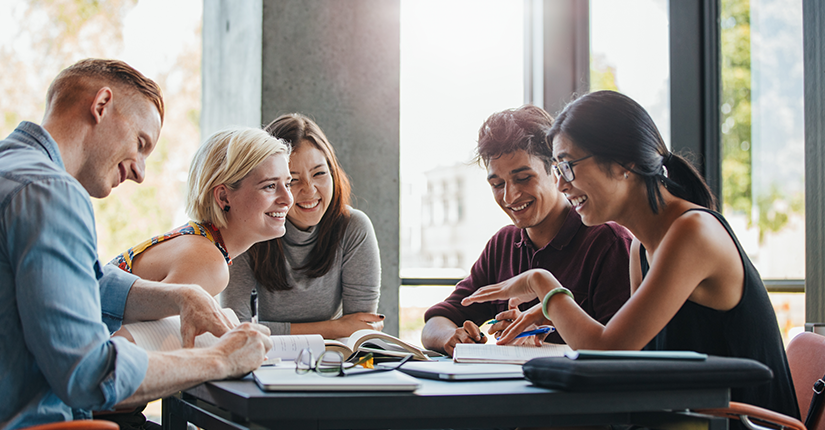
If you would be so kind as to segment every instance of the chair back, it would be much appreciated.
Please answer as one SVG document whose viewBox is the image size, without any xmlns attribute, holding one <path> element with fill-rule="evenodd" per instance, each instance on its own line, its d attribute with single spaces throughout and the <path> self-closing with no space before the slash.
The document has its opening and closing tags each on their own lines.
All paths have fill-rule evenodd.
<svg viewBox="0 0 825 430">
<path fill-rule="evenodd" d="M 25 428 L 21 430 L 121 430 L 118 424 L 110 421 L 100 420 L 78 420 L 76 421 L 68 421 L 43 424 Z"/>
<path fill-rule="evenodd" d="M 809 332 L 804 332 L 793 338 L 789 344 L 786 352 L 800 410 L 801 419 L 804 423 L 814 393 L 813 388 L 814 383 L 825 375 L 825 336 Z M 825 422 L 822 411 L 825 407 L 825 400 L 823 406 L 808 426 L 808 430 L 825 430 Z"/>
</svg>

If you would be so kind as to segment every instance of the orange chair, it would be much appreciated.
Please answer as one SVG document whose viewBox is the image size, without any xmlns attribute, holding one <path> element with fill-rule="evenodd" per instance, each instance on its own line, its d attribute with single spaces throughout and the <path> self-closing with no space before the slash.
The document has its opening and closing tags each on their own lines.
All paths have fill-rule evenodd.
<svg viewBox="0 0 825 430">
<path fill-rule="evenodd" d="M 22 430 L 118 430 L 121 428 L 115 423 L 110 421 L 100 420 L 79 420 L 75 421 L 70 421 L 50 423 L 27 427 Z"/>
<path fill-rule="evenodd" d="M 786 352 L 802 419 L 807 416 L 813 392 L 813 384 L 825 375 L 825 336 L 808 332 L 797 335 L 789 344 Z M 808 429 L 800 420 L 762 408 L 738 402 L 730 402 L 730 406 L 726 408 L 696 410 L 695 412 L 711 415 L 741 420 L 745 426 L 751 429 L 779 428 L 798 430 L 825 430 L 825 422 L 821 408 L 818 414 L 812 418 Z"/>
<path fill-rule="evenodd" d="M 801 416 L 804 420 L 808 414 L 808 410 L 814 393 L 812 388 L 814 383 L 825 375 L 825 336 L 809 332 L 798 334 L 790 343 L 787 352 L 792 378 L 794 383 Z M 825 422 L 822 418 L 824 408 L 820 407 L 817 415 L 812 417 L 807 430 L 825 430 Z"/>
</svg>

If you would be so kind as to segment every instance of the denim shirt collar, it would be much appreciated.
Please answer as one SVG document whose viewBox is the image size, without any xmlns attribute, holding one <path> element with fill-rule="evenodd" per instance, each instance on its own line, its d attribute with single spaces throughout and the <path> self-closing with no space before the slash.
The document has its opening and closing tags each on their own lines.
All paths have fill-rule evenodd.
<svg viewBox="0 0 825 430">
<path fill-rule="evenodd" d="M 19 134 L 19 142 L 24 143 L 45 153 L 50 159 L 53 162 L 63 170 L 66 170 L 60 154 L 58 145 L 45 128 L 37 124 L 27 121 L 22 121 L 14 131 Z"/>
</svg>

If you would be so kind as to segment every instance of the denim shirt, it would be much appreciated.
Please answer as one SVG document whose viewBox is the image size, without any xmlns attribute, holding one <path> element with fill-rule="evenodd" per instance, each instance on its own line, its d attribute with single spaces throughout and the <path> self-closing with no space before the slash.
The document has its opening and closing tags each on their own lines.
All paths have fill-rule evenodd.
<svg viewBox="0 0 825 430">
<path fill-rule="evenodd" d="M 97 257 L 94 215 L 89 195 L 79 182 L 66 172 L 56 143 L 44 128 L 24 121 L 6 140 L 0 141 L 0 400 L 0 429 L 10 429 L 44 423 L 90 417 L 90 411 L 110 409 L 134 393 L 144 378 L 148 364 L 148 353 L 124 339 L 109 337 L 121 324 L 127 295 L 136 277 L 114 267 L 102 269 Z"/>
</svg>

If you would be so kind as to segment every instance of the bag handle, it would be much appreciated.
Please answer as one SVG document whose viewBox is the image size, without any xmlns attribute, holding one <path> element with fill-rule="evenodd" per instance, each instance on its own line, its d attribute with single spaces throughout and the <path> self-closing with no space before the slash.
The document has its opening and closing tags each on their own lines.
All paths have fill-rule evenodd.
<svg viewBox="0 0 825 430">
<path fill-rule="evenodd" d="M 825 381 L 822 380 L 825 379 L 825 375 L 824 377 L 818 380 L 814 383 L 813 388 L 814 394 L 811 401 L 807 416 L 804 423 L 806 427 L 810 429 L 810 425 L 814 417 L 818 412 L 821 407 L 823 395 L 822 394 L 825 389 Z"/>
</svg>

